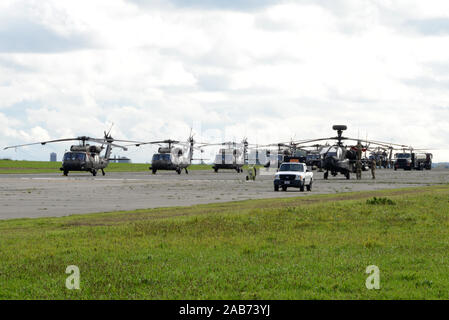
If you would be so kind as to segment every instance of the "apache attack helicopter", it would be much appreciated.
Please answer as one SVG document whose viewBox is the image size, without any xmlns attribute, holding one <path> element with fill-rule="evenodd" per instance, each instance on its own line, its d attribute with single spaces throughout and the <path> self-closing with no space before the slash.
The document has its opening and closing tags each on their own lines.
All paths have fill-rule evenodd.
<svg viewBox="0 0 449 320">
<path fill-rule="evenodd" d="M 388 143 L 377 141 L 370 141 L 366 140 L 364 146 L 361 142 L 361 139 L 357 139 L 345 137 L 342 136 L 343 131 L 347 130 L 347 126 L 343 125 L 334 125 L 332 129 L 337 131 L 337 136 L 335 137 L 307 140 L 300 141 L 298 145 L 321 141 L 337 140 L 337 144 L 324 146 L 323 147 L 320 152 L 322 160 L 321 168 L 324 170 L 324 179 L 327 180 L 330 172 L 333 177 L 340 173 L 344 175 L 346 179 L 350 179 L 350 173 L 356 172 L 356 164 L 357 160 L 362 161 L 362 158 L 358 159 L 358 148 L 362 149 L 361 151 L 366 152 L 370 145 L 382 146 L 383 147 L 393 149 L 393 145 L 403 147 L 403 145 Z M 357 141 L 356 145 L 344 145 L 342 140 L 351 141 Z"/>
<path fill-rule="evenodd" d="M 149 169 L 154 174 L 156 174 L 158 170 L 164 170 L 175 171 L 180 175 L 183 169 L 188 175 L 188 167 L 192 164 L 194 147 L 195 142 L 191 134 L 189 138 L 186 142 L 181 142 L 177 140 L 171 140 L 171 139 L 159 141 L 145 142 L 138 142 L 131 145 L 136 146 L 140 146 L 149 144 L 152 145 L 156 144 L 160 146 L 157 153 L 153 155 L 151 165 Z"/>
<path fill-rule="evenodd" d="M 216 156 L 212 168 L 216 174 L 220 169 L 230 169 L 235 170 L 239 173 L 243 172 L 243 167 L 248 159 L 248 147 L 249 145 L 247 139 L 244 139 L 241 143 L 231 142 L 226 142 L 219 144 L 205 144 L 200 147 L 219 146 L 224 146 L 219 151 Z"/>
<path fill-rule="evenodd" d="M 70 171 L 82 171 L 89 172 L 95 177 L 100 169 L 104 177 L 105 173 L 104 169 L 109 165 L 110 157 L 112 151 L 112 147 L 117 147 L 127 151 L 126 147 L 115 144 L 112 142 L 132 142 L 130 141 L 113 139 L 109 133 L 104 132 L 104 138 L 91 138 L 86 136 L 82 136 L 75 138 L 67 138 L 40 142 L 6 147 L 5 150 L 9 149 L 41 144 L 41 145 L 45 145 L 49 143 L 53 143 L 71 141 L 79 141 L 79 145 L 72 145 L 69 151 L 64 153 L 61 170 L 66 177 Z M 106 146 L 105 156 L 101 156 L 101 152 L 105 149 L 104 145 Z M 100 145 L 90 145 L 85 143 L 88 142 L 92 142 Z"/>
</svg>

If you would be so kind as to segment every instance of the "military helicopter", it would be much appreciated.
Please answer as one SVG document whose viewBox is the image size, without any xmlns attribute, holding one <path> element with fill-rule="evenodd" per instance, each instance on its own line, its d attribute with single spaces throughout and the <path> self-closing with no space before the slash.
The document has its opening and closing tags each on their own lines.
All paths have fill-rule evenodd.
<svg viewBox="0 0 449 320">
<path fill-rule="evenodd" d="M 265 145 L 258 145 L 255 147 L 250 148 L 249 162 L 253 164 L 262 165 L 266 168 L 275 167 L 278 169 L 283 162 L 287 162 L 294 158 L 305 160 L 305 151 L 297 149 L 295 144 L 291 141 L 292 142 L 282 142 Z"/>
<path fill-rule="evenodd" d="M 383 147 L 392 149 L 393 145 L 400 146 L 404 145 L 391 144 L 378 141 L 364 141 L 365 145 L 362 144 L 360 139 L 349 138 L 342 136 L 343 132 L 347 130 L 347 125 L 334 125 L 332 129 L 338 132 L 336 137 L 307 140 L 300 141 L 300 144 L 304 144 L 321 141 L 333 140 L 337 140 L 337 144 L 325 146 L 321 149 L 320 153 L 322 161 L 321 167 L 324 171 L 324 179 L 327 180 L 330 172 L 332 176 L 337 176 L 339 173 L 344 175 L 346 179 L 350 179 L 350 173 L 356 171 L 355 165 L 357 160 L 363 160 L 358 158 L 357 151 L 358 147 L 356 145 L 350 146 L 345 146 L 342 140 L 357 141 L 357 145 L 361 147 L 365 152 L 372 145 L 382 146 Z"/>
<path fill-rule="evenodd" d="M 242 168 L 248 159 L 248 148 L 249 144 L 246 138 L 240 143 L 232 142 L 226 142 L 219 144 L 207 144 L 201 145 L 201 147 L 218 146 L 216 145 L 223 146 L 218 152 L 216 156 L 212 168 L 216 174 L 220 169 L 230 169 L 235 170 L 239 173 L 244 172 Z"/>
<path fill-rule="evenodd" d="M 49 143 L 53 143 L 71 141 L 79 141 L 79 145 L 72 145 L 69 151 L 64 153 L 61 170 L 66 177 L 70 171 L 82 171 L 89 172 L 95 177 L 100 169 L 104 177 L 105 173 L 104 169 L 108 166 L 112 149 L 112 147 L 117 147 L 127 151 L 127 148 L 123 146 L 112 143 L 115 142 L 132 142 L 130 141 L 113 139 L 109 132 L 109 133 L 104 132 L 104 138 L 93 138 L 85 136 L 82 136 L 74 138 L 67 138 L 20 145 L 12 146 L 3 149 L 9 149 L 35 145 L 45 145 Z M 100 145 L 90 145 L 85 142 L 92 142 Z M 104 156 L 99 155 L 106 148 Z"/>
<path fill-rule="evenodd" d="M 133 146 L 152 145 L 156 144 L 159 145 L 158 152 L 153 155 L 151 165 L 149 169 L 154 175 L 160 170 L 176 171 L 180 175 L 184 168 L 186 174 L 188 174 L 188 168 L 191 164 L 193 159 L 194 146 L 195 142 L 191 134 L 186 142 L 181 142 L 177 140 L 167 139 L 167 140 L 147 142 L 139 142 L 132 144 Z"/>
<path fill-rule="evenodd" d="M 267 168 L 269 168 L 271 164 L 279 162 L 282 157 L 281 155 L 277 155 L 278 151 L 271 148 L 267 146 L 262 146 L 256 145 L 256 146 L 248 149 L 248 164 L 253 165 L 261 165 Z"/>
<path fill-rule="evenodd" d="M 392 160 L 392 156 L 393 148 L 387 148 L 379 146 L 373 149 L 370 153 L 369 159 L 373 159 L 375 160 L 377 165 L 381 167 L 386 169 L 389 168 L 393 168 Z"/>
</svg>

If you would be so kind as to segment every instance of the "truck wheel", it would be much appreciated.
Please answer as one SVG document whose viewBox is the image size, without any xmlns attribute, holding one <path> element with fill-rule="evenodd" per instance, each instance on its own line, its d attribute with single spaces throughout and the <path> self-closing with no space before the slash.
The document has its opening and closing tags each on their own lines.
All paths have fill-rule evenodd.
<svg viewBox="0 0 449 320">
<path fill-rule="evenodd" d="M 279 191 L 279 186 L 277 185 L 274 186 L 274 191 L 277 192 Z"/>
</svg>

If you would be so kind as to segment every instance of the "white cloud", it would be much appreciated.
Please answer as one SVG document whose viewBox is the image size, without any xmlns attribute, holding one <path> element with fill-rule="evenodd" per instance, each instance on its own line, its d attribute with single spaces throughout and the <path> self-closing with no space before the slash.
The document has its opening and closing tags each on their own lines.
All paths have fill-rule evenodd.
<svg viewBox="0 0 449 320">
<path fill-rule="evenodd" d="M 154 1 L 144 7 L 140 2 L 119 0 L 83 1 L 3 1 L 0 5 L 0 35 L 10 39 L 30 39 L 35 29 L 38 39 L 51 39 L 45 44 L 27 41 L 27 46 L 4 42 L 0 51 L 0 142 L 4 145 L 29 142 L 39 139 L 82 135 L 99 136 L 114 122 L 113 135 L 119 138 L 149 140 L 167 138 L 186 139 L 192 124 L 201 122 L 204 138 L 241 140 L 245 135 L 255 144 L 332 135 L 331 126 L 335 123 L 346 123 L 350 128 L 350 134 L 420 146 L 438 147 L 449 151 L 448 113 L 449 85 L 447 57 L 449 53 L 448 33 L 441 32 L 449 13 L 447 1 L 376 1 L 364 2 L 348 0 L 332 1 L 236 2 L 227 5 L 197 1 L 167 3 Z M 48 150 L 62 152 L 67 145 L 34 146 L 25 153 L 3 152 L 0 156 L 48 158 Z M 149 161 L 148 149 L 132 152 L 133 161 Z M 448 151 L 435 151 L 437 160 L 449 160 Z"/>
</svg>

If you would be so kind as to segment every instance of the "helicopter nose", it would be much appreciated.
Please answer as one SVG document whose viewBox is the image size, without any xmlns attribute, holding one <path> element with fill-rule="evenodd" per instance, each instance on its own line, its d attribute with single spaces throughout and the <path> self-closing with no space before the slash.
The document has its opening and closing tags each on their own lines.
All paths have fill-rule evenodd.
<svg viewBox="0 0 449 320">
<path fill-rule="evenodd" d="M 330 157 L 325 158 L 324 163 L 325 166 L 334 166 L 336 164 L 337 160 L 332 156 Z"/>
</svg>

